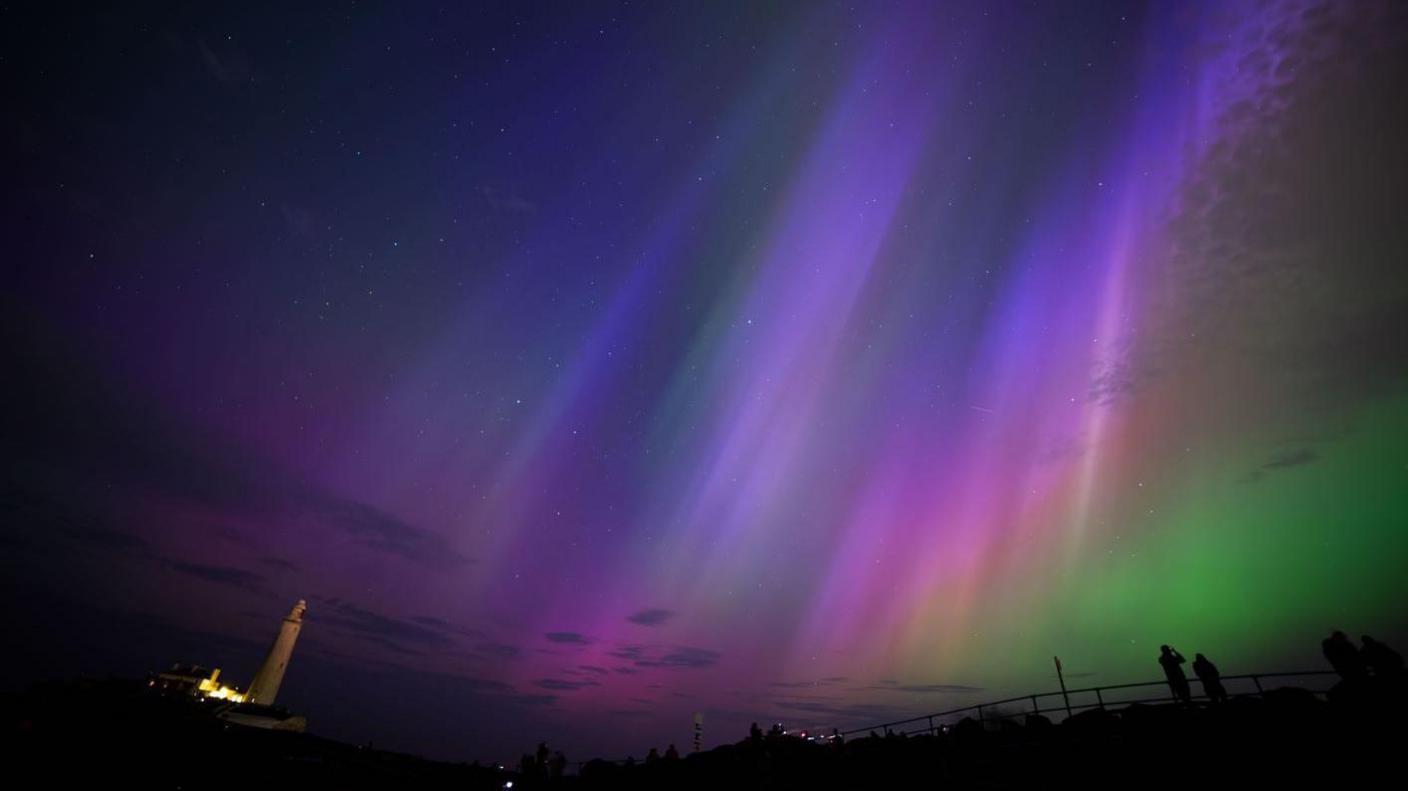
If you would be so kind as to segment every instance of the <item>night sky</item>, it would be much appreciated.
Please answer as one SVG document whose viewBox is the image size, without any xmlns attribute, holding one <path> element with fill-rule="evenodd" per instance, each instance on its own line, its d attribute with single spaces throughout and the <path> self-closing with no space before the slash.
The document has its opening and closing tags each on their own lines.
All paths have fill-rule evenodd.
<svg viewBox="0 0 1408 791">
<path fill-rule="evenodd" d="M 0 9 L 4 120 L 2 572 L 6 636 L 4 689 L 82 675 L 142 676 L 179 660 L 217 666 L 244 687 L 288 608 L 303 597 L 309 612 L 280 697 L 321 735 L 446 758 L 512 761 L 544 739 L 574 760 L 689 745 L 694 711 L 704 712 L 706 746 L 743 738 L 751 721 L 841 729 L 1055 687 L 1051 656 L 1060 654 L 1073 687 L 1159 678 L 1158 645 L 1206 653 L 1226 673 L 1324 668 L 1318 641 L 1334 628 L 1408 644 L 1408 3 L 702 3 L 444 4 L 107 4 L 85 13 L 51 4 Z"/>
</svg>

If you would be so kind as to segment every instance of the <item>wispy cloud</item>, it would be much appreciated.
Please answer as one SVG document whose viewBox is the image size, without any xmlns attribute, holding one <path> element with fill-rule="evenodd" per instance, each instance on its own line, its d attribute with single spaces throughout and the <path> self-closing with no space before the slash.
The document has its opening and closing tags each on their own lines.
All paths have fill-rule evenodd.
<svg viewBox="0 0 1408 791">
<path fill-rule="evenodd" d="M 522 649 L 515 645 L 500 643 L 486 642 L 475 645 L 472 650 L 476 653 L 484 656 L 502 660 L 515 660 L 522 657 Z"/>
<path fill-rule="evenodd" d="M 309 521 L 345 535 L 353 546 L 436 570 L 453 570 L 472 562 L 439 533 L 413 524 L 372 505 L 332 492 L 195 426 L 188 425 L 126 391 L 109 386 L 108 382 L 74 361 L 76 351 L 54 347 L 54 339 L 19 336 L 15 345 L 25 353 L 16 355 L 9 374 L 24 385 L 12 393 L 16 413 L 9 422 L 11 443 L 32 460 L 31 471 L 13 479 L 14 501 L 63 521 L 74 538 L 114 549 L 145 549 L 146 540 L 111 527 L 130 523 L 141 499 L 176 504 L 233 522 Z M 283 559 L 264 556 L 258 561 L 271 569 L 296 570 Z M 83 502 L 82 514 L 61 503 Z M 85 416 L 80 426 L 72 418 L 76 413 Z"/>
<path fill-rule="evenodd" d="M 640 625 L 647 626 L 658 626 L 665 623 L 674 617 L 675 613 L 670 610 L 655 608 L 648 608 L 639 611 L 626 617 L 627 621 Z"/>
<path fill-rule="evenodd" d="M 576 680 L 554 679 L 549 678 L 547 679 L 540 679 L 533 682 L 534 686 L 549 690 L 560 691 L 573 691 L 588 687 L 599 686 L 598 682 L 590 680 Z"/>
<path fill-rule="evenodd" d="M 770 682 L 766 685 L 774 688 L 795 689 L 802 689 L 822 687 L 845 683 L 849 681 L 849 677 L 839 676 L 835 676 L 812 681 Z"/>
<path fill-rule="evenodd" d="M 319 497 L 309 504 L 333 525 L 343 530 L 363 547 L 403 558 L 421 565 L 444 568 L 455 568 L 468 564 L 471 560 L 449 545 L 443 536 L 409 524 L 376 508 L 356 502 L 325 497 Z"/>
<path fill-rule="evenodd" d="M 210 582 L 248 590 L 257 590 L 264 581 L 264 577 L 246 570 L 233 567 L 190 563 L 180 561 L 168 560 L 166 566 L 179 573 Z"/>
<path fill-rule="evenodd" d="M 301 569 L 298 565 L 290 561 L 280 558 L 272 556 L 262 556 L 255 558 L 255 562 L 280 572 L 296 572 Z"/>
<path fill-rule="evenodd" d="M 981 691 L 985 688 L 970 685 L 937 683 L 933 684 L 902 684 L 893 680 L 882 680 L 873 685 L 864 688 L 879 691 L 889 691 L 926 694 L 931 693 L 968 693 Z"/>
<path fill-rule="evenodd" d="M 578 632 L 549 632 L 544 635 L 545 639 L 551 642 L 560 644 L 587 645 L 591 643 L 590 639 L 580 633 Z"/>
<path fill-rule="evenodd" d="M 308 615 L 322 625 L 350 633 L 355 637 L 389 647 L 401 653 L 422 653 L 426 650 L 443 651 L 453 646 L 455 632 L 450 625 L 438 619 L 412 618 L 399 618 L 379 613 L 337 598 L 324 599 L 314 597 L 323 610 L 313 609 Z"/>
<path fill-rule="evenodd" d="M 721 659 L 721 654 L 713 650 L 683 646 L 670 648 L 640 645 L 625 645 L 612 652 L 611 656 L 630 661 L 637 668 L 701 669 L 713 666 Z"/>
<path fill-rule="evenodd" d="M 1275 470 L 1284 469 L 1308 464 L 1318 461 L 1320 457 L 1318 452 L 1312 448 L 1300 448 L 1279 453 L 1266 463 L 1262 465 L 1262 469 Z"/>
</svg>

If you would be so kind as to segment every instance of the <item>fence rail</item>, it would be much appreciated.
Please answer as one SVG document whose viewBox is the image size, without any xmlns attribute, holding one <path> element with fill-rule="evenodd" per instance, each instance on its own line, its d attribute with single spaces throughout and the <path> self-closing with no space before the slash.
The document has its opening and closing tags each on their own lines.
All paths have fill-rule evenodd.
<svg viewBox="0 0 1408 791">
<path fill-rule="evenodd" d="M 1024 695 L 967 706 L 901 720 L 834 732 L 843 737 L 872 732 L 883 734 L 907 735 L 937 732 L 952 720 L 972 717 L 981 723 L 1030 715 L 1064 714 L 1068 716 L 1080 711 L 1118 706 L 1176 702 L 1177 698 L 1170 694 L 1151 697 L 1128 697 L 1121 693 L 1130 690 L 1158 687 L 1169 690 L 1167 680 L 1158 680 Z M 1312 678 L 1323 679 L 1337 675 L 1332 671 L 1300 671 L 1223 676 L 1221 680 L 1229 697 L 1259 697 L 1268 690 L 1262 681 Z M 1313 695 L 1324 696 L 1330 685 L 1323 689 L 1308 689 Z M 1191 698 L 1205 701 L 1209 697 L 1204 690 Z M 1043 700 L 1056 699 L 1055 705 L 1043 706 Z M 1190 691 L 1196 683 L 1201 690 L 1201 681 L 1190 680 Z M 1021 704 L 1020 710 L 1013 710 L 1014 704 Z M 1117 693 L 1110 698 L 1106 693 Z M 1233 687 L 1242 687 L 1234 692 Z"/>
<path fill-rule="evenodd" d="M 1158 704 L 1176 702 L 1177 698 L 1170 694 L 1153 697 L 1128 697 L 1122 694 L 1127 691 L 1154 688 L 1169 689 L 1166 679 L 1022 695 L 844 731 L 833 731 L 833 736 L 847 737 L 868 733 L 903 735 L 934 734 L 954 721 L 970 715 L 981 723 L 1030 715 L 1064 714 L 1068 716 L 1080 711 L 1138 704 Z M 1327 680 L 1338 675 L 1333 671 L 1301 671 L 1235 675 L 1220 677 L 1229 697 L 1260 697 L 1272 688 L 1262 682 L 1270 680 L 1312 679 Z M 1332 683 L 1322 688 L 1302 688 L 1317 696 L 1324 696 Z M 597 759 L 607 763 L 622 765 L 627 759 Z M 1202 689 L 1201 681 L 1189 679 L 1190 689 Z M 1208 700 L 1206 691 L 1190 696 L 1195 700 Z M 579 773 L 586 761 L 569 764 Z M 1042 700 L 1056 699 L 1056 705 L 1043 706 Z M 824 731 L 817 731 L 820 739 L 825 740 Z M 1013 704 L 1023 704 L 1019 710 L 1014 710 Z M 1087 696 L 1085 701 L 1080 700 L 1078 696 Z"/>
</svg>

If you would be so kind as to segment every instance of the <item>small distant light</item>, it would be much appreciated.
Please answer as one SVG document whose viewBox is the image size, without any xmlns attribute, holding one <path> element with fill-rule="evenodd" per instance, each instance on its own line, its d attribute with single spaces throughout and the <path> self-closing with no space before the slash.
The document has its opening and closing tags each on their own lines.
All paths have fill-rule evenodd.
<svg viewBox="0 0 1408 791">
<path fill-rule="evenodd" d="M 513 788 L 514 784 L 513 781 L 506 781 L 504 785 L 504 789 L 509 789 Z"/>
</svg>

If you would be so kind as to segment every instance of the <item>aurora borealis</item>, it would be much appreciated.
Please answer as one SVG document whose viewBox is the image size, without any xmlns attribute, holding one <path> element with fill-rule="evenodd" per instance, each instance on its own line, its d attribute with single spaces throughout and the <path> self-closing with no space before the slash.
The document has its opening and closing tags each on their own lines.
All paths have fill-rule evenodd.
<svg viewBox="0 0 1408 791">
<path fill-rule="evenodd" d="M 688 3 L 172 8 L 5 11 L 10 180 L 3 306 L 10 406 L 4 410 L 6 617 L 32 647 L 9 658 L 15 683 L 54 673 L 145 672 L 179 660 L 219 664 L 243 684 L 290 603 L 308 598 L 308 617 L 282 693 L 321 734 L 454 758 L 511 759 L 543 738 L 577 758 L 688 744 L 692 712 L 705 712 L 706 745 L 741 739 L 751 721 L 841 728 L 1052 688 L 1051 656 L 1061 655 L 1074 686 L 1156 679 L 1158 644 L 1208 653 L 1226 673 L 1322 668 L 1318 641 L 1332 629 L 1408 639 L 1408 274 L 1408 110 L 1408 7 L 1400 3 Z M 78 623 L 142 626 L 65 630 L 47 612 Z"/>
</svg>

